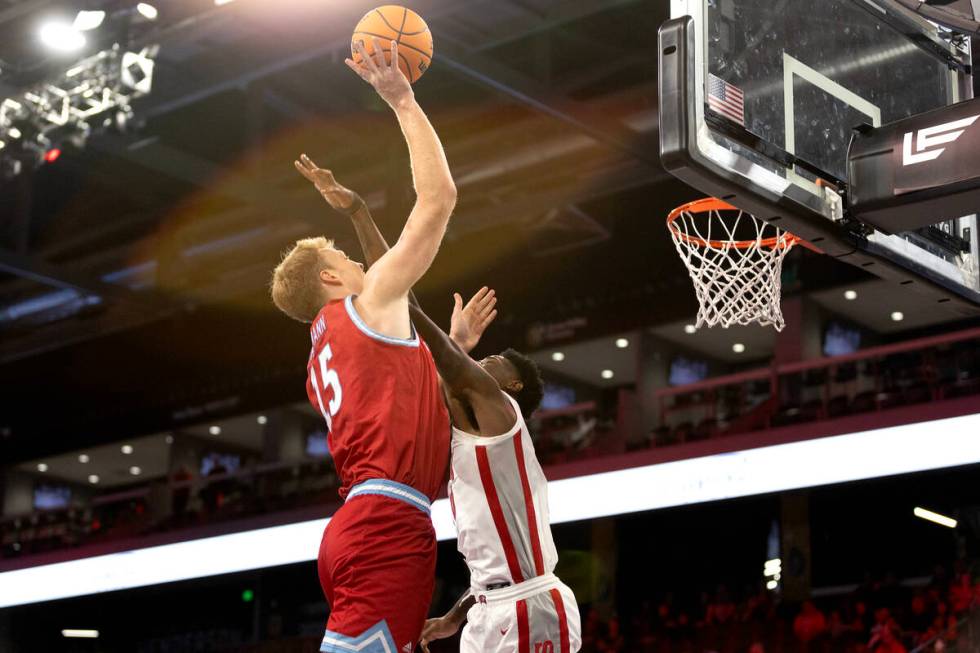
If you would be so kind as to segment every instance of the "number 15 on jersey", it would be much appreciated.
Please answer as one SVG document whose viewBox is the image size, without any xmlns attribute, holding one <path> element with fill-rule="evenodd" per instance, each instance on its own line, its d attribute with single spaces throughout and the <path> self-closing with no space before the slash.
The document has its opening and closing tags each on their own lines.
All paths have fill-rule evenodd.
<svg viewBox="0 0 980 653">
<path fill-rule="evenodd" d="M 333 355 L 329 344 L 326 344 L 317 357 L 320 374 L 318 379 L 316 365 L 311 365 L 310 374 L 313 387 L 318 403 L 320 411 L 325 420 L 328 430 L 332 429 L 332 417 L 336 415 L 342 404 L 342 390 L 339 376 L 335 370 L 329 368 L 329 362 Z M 327 405 L 324 405 L 323 394 L 328 388 L 332 389 L 332 394 Z"/>
</svg>

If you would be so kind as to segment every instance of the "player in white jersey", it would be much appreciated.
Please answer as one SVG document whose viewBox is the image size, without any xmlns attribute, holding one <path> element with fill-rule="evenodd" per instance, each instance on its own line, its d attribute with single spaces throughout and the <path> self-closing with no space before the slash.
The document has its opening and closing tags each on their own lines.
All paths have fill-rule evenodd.
<svg viewBox="0 0 980 653">
<path fill-rule="evenodd" d="M 547 482 L 539 463 L 523 416 L 535 410 L 542 396 L 540 374 L 531 360 L 511 349 L 476 363 L 456 342 L 469 340 L 464 336 L 451 339 L 414 305 L 410 310 L 414 324 L 430 347 L 445 389 L 453 426 L 449 495 L 458 533 L 458 547 L 470 569 L 470 589 L 445 616 L 427 621 L 421 638 L 424 651 L 431 640 L 452 636 L 466 620 L 460 642 L 460 653 L 571 653 L 581 648 L 579 609 L 572 591 L 553 574 L 558 557 L 550 529 Z M 459 319 L 453 325 L 458 333 Z"/>
<path fill-rule="evenodd" d="M 485 381 L 459 380 L 448 386 L 452 395 L 450 410 L 453 421 L 451 468 L 449 496 L 458 532 L 458 549 L 464 556 L 470 571 L 470 591 L 445 616 L 428 621 L 422 635 L 423 649 L 429 640 L 454 635 L 465 618 L 466 622 L 460 641 L 460 653 L 492 652 L 537 653 L 572 653 L 581 647 L 579 610 L 572 591 L 553 574 L 558 558 L 550 528 L 546 478 L 538 461 L 519 403 L 510 394 L 524 389 L 515 386 L 538 372 L 527 367 L 534 364 L 510 350 L 501 355 L 482 360 L 479 366 L 494 380 L 495 388 Z M 511 424 L 508 430 L 500 430 L 497 416 L 480 421 L 491 410 L 501 412 L 500 419 Z M 446 353 L 433 351 L 438 369 Z M 413 314 L 421 334 L 428 324 Z M 481 402 L 489 403 L 498 398 L 496 408 L 478 407 Z M 528 413 L 536 407 L 537 401 L 523 409 Z M 508 412 L 503 403 L 511 404 Z"/>
<path fill-rule="evenodd" d="M 467 355 L 496 314 L 494 293 L 484 288 L 464 309 L 457 294 L 450 337 L 412 303 L 412 321 L 431 350 L 441 377 L 453 425 L 449 496 L 458 532 L 458 548 L 469 566 L 471 588 L 445 616 L 427 621 L 422 637 L 422 648 L 428 652 L 427 642 L 454 635 L 465 620 L 460 653 L 573 653 L 581 648 L 580 616 L 573 592 L 553 574 L 558 557 L 550 528 L 546 478 L 537 459 L 524 418 L 535 410 L 542 397 L 541 378 L 533 361 L 513 350 L 476 362 Z M 368 265 L 389 249 L 360 197 L 337 183 L 330 171 L 319 169 L 306 158 L 296 165 L 332 206 L 351 216 Z"/>
</svg>

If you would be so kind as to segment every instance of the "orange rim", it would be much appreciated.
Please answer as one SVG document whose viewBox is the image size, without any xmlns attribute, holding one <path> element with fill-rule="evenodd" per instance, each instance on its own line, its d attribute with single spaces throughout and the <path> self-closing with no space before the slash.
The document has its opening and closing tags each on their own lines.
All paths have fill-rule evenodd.
<svg viewBox="0 0 980 653">
<path fill-rule="evenodd" d="M 696 236 L 689 235 L 678 229 L 674 223 L 679 216 L 685 213 L 695 214 L 706 213 L 713 211 L 737 211 L 748 213 L 722 200 L 709 197 L 686 203 L 672 210 L 668 215 L 666 221 L 668 227 L 672 233 L 682 240 L 696 246 L 705 246 L 715 249 L 723 249 L 727 247 L 733 247 L 739 249 L 746 249 L 758 245 L 765 248 L 792 247 L 803 240 L 787 232 L 782 236 L 759 240 L 706 240 Z M 720 218 L 724 219 L 723 214 L 718 213 Z"/>
</svg>

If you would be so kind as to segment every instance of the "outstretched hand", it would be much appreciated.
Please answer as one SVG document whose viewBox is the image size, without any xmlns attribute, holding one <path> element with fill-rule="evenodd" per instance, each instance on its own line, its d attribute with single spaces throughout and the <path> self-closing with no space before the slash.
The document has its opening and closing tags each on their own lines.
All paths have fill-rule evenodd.
<svg viewBox="0 0 980 653">
<path fill-rule="evenodd" d="M 354 203 L 354 192 L 338 183 L 330 170 L 319 168 L 307 155 L 302 154 L 299 160 L 294 161 L 295 167 L 306 179 L 310 181 L 332 207 L 339 210 L 347 209 Z"/>
<path fill-rule="evenodd" d="M 385 102 L 394 109 L 400 104 L 414 97 L 410 82 L 400 68 L 399 63 L 398 44 L 395 40 L 390 41 L 390 61 L 385 61 L 385 54 L 378 38 L 372 37 L 373 52 L 370 56 L 366 50 L 364 42 L 360 40 L 353 43 L 353 50 L 361 56 L 361 63 L 356 63 L 350 58 L 345 60 L 346 65 L 372 86 Z"/>
<path fill-rule="evenodd" d="M 429 653 L 428 643 L 434 640 L 447 638 L 453 636 L 458 630 L 458 626 L 444 617 L 440 618 L 428 619 L 424 625 L 420 640 L 420 645 L 424 653 Z"/>
<path fill-rule="evenodd" d="M 484 287 L 475 294 L 464 307 L 460 293 L 454 293 L 454 308 L 451 321 L 450 337 L 464 351 L 468 353 L 474 349 L 480 340 L 484 332 L 497 316 L 495 290 Z"/>
</svg>

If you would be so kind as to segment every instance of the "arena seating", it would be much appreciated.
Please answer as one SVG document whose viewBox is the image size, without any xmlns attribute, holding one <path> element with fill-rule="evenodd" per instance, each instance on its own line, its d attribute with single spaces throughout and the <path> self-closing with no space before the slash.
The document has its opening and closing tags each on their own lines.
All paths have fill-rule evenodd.
<svg viewBox="0 0 980 653">
<path fill-rule="evenodd" d="M 686 386 L 659 389 L 653 399 L 659 404 L 660 424 L 645 434 L 627 432 L 634 420 L 626 413 L 636 405 L 630 388 L 621 389 L 617 407 L 589 401 L 556 410 L 538 412 L 531 424 L 540 460 L 546 467 L 608 455 L 673 446 L 775 428 L 832 420 L 863 414 L 878 414 L 900 407 L 980 395 L 980 357 L 976 346 L 980 330 L 974 330 L 865 350 L 852 355 L 747 371 Z M 329 459 L 246 467 L 238 472 L 168 483 L 172 506 L 166 519 L 155 519 L 148 508 L 151 485 L 99 496 L 87 507 L 6 517 L 0 523 L 0 556 L 9 558 L 221 522 L 309 506 L 336 504 L 338 480 Z"/>
<path fill-rule="evenodd" d="M 894 408 L 980 394 L 980 357 L 975 350 L 980 334 L 975 329 L 939 337 L 868 349 L 851 355 L 759 369 L 689 385 L 659 390 L 656 394 L 661 424 L 646 435 L 650 446 L 660 446 L 757 430 L 884 411 Z"/>
</svg>

